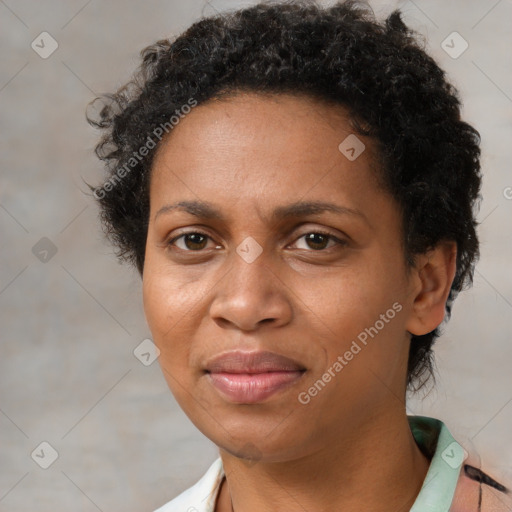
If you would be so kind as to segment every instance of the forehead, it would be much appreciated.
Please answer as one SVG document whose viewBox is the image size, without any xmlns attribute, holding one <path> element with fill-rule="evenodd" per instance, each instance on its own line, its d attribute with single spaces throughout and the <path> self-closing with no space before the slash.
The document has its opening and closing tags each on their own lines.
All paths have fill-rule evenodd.
<svg viewBox="0 0 512 512">
<path fill-rule="evenodd" d="M 184 194 L 189 199 L 217 200 L 227 206 L 233 206 L 243 200 L 255 204 L 291 202 L 300 198 L 330 200 L 342 199 L 346 204 L 351 194 L 368 192 L 371 187 L 376 188 L 375 149 L 371 139 L 354 133 L 347 109 L 340 105 L 315 100 L 304 95 L 241 93 L 232 97 L 209 101 L 193 108 L 161 143 L 154 160 L 150 185 L 151 209 L 164 199 L 182 199 Z M 345 153 L 347 144 L 359 153 L 355 159 L 348 158 Z"/>
<path fill-rule="evenodd" d="M 183 149 L 189 149 L 192 145 L 198 150 L 202 149 L 202 144 L 206 144 L 209 148 L 214 145 L 220 150 L 235 145 L 239 148 L 249 150 L 264 146 L 266 150 L 261 156 L 280 148 L 283 152 L 289 147 L 282 145 L 283 140 L 290 142 L 302 142 L 301 148 L 295 144 L 294 153 L 303 157 L 313 150 L 312 159 L 320 151 L 325 151 L 328 144 L 333 142 L 330 137 L 321 144 L 326 135 L 334 135 L 334 142 L 353 131 L 347 109 L 342 105 L 316 100 L 303 94 L 278 94 L 241 92 L 231 96 L 212 99 L 193 108 L 190 113 L 181 117 L 179 124 L 175 126 L 160 147 L 179 146 Z M 277 134 L 279 139 L 278 144 L 276 138 Z"/>
</svg>

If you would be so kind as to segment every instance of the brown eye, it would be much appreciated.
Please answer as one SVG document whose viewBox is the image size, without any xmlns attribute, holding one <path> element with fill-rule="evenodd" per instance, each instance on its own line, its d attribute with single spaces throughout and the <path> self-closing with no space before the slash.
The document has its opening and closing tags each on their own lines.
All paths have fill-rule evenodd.
<svg viewBox="0 0 512 512">
<path fill-rule="evenodd" d="M 205 248 L 205 245 L 210 237 L 204 233 L 198 232 L 189 232 L 176 237 L 169 241 L 169 245 L 175 245 L 175 242 L 182 239 L 183 246 L 176 244 L 179 249 L 186 251 L 198 251 Z"/>
<path fill-rule="evenodd" d="M 325 249 L 329 241 L 329 237 L 323 234 L 319 233 L 310 233 L 304 236 L 307 244 L 313 249 L 318 250 Z"/>
<path fill-rule="evenodd" d="M 296 239 L 299 240 L 304 239 L 307 245 L 306 249 L 312 249 L 315 251 L 321 251 L 332 247 L 333 245 L 328 246 L 329 242 L 333 242 L 334 246 L 335 245 L 343 246 L 347 244 L 331 234 L 320 231 L 316 231 L 314 232 L 307 233 Z"/>
</svg>

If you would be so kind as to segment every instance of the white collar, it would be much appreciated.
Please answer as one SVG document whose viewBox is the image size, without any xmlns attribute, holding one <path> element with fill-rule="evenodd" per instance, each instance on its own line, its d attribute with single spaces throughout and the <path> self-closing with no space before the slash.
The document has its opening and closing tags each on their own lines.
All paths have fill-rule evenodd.
<svg viewBox="0 0 512 512">
<path fill-rule="evenodd" d="M 224 472 L 221 458 L 219 456 L 211 465 L 206 472 L 197 483 L 183 492 L 174 499 L 153 512 L 214 512 L 215 503 L 220 485 L 224 477 Z"/>
</svg>

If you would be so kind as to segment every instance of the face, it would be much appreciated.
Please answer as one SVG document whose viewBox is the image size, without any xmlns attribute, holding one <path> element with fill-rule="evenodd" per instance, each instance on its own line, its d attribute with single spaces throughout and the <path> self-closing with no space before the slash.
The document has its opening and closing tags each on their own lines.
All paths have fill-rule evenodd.
<svg viewBox="0 0 512 512">
<path fill-rule="evenodd" d="M 321 450 L 371 421 L 374 416 L 403 408 L 409 336 L 406 329 L 414 294 L 404 262 L 400 213 L 393 199 L 376 182 L 378 156 L 371 139 L 357 135 L 360 142 L 340 144 L 353 133 L 345 109 L 299 96 L 285 95 L 266 96 L 246 93 L 196 106 L 162 142 L 154 161 L 150 186 L 150 214 L 143 277 L 143 297 L 147 321 L 160 352 L 159 361 L 171 391 L 190 420 L 221 449 L 243 457 L 257 456 L 268 461 L 289 460 Z"/>
</svg>

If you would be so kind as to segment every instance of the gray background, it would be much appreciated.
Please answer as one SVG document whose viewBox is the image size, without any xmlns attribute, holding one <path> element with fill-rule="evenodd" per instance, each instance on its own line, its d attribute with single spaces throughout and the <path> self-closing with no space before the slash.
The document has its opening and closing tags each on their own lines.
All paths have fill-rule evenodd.
<svg viewBox="0 0 512 512">
<path fill-rule="evenodd" d="M 119 265 L 101 234 L 94 205 L 82 180 L 98 184 L 103 171 L 92 152 L 98 135 L 84 120 L 85 105 L 97 94 L 112 91 L 127 80 L 138 63 L 138 51 L 159 38 L 176 36 L 201 16 L 255 2 L 150 0 L 143 2 L 112 0 L 34 1 L 0 0 L 0 109 L 1 143 L 0 225 L 1 388 L 0 401 L 0 511 L 151 511 L 196 481 L 218 454 L 215 447 L 193 426 L 177 406 L 162 377 L 157 361 L 145 367 L 132 351 L 150 334 L 143 316 L 140 279 L 134 270 Z M 484 197 L 479 214 L 482 257 L 475 273 L 474 287 L 457 298 L 451 319 L 437 345 L 438 385 L 425 398 L 417 397 L 409 401 L 409 412 L 442 418 L 458 439 L 479 450 L 484 464 L 497 476 L 512 481 L 512 454 L 510 436 L 512 421 L 512 280 L 510 262 L 512 254 L 512 180 L 510 155 L 512 90 L 510 20 L 512 16 L 512 0 L 450 1 L 372 1 L 375 11 L 382 17 L 394 7 L 402 8 L 405 21 L 425 35 L 427 47 L 462 93 L 465 118 L 479 129 L 483 138 Z M 42 31 L 48 31 L 59 45 L 54 54 L 43 60 L 30 46 Z M 459 58 L 450 57 L 441 46 L 451 32 L 458 31 L 470 46 Z M 45 440 L 58 452 L 58 457 L 48 469 L 42 469 L 30 455 Z M 58 251 L 44 263 L 42 250 L 51 248 L 46 236 Z"/>
</svg>

